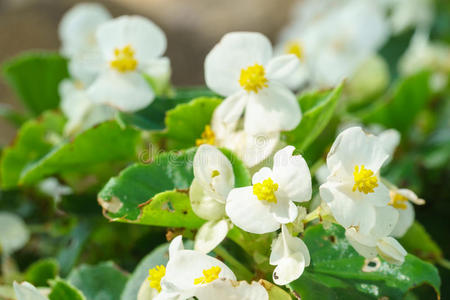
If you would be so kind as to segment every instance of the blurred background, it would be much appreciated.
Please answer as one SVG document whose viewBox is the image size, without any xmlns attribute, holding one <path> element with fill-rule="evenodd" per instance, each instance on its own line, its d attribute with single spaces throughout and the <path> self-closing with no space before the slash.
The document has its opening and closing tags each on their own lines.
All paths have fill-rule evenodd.
<svg viewBox="0 0 450 300">
<path fill-rule="evenodd" d="M 193 0 L 113 0 L 109 1 L 95 1 L 105 5 L 114 17 L 126 14 L 139 14 L 150 18 L 163 29 L 168 39 L 168 48 L 166 55 L 170 58 L 173 71 L 172 81 L 176 85 L 199 85 L 204 84 L 203 73 L 203 64 L 204 58 L 213 45 L 226 33 L 232 31 L 256 31 L 266 34 L 273 42 L 283 26 L 287 23 L 294 0 L 273 1 L 261 0 L 229 0 L 225 1 Z M 37 49 L 58 50 L 60 45 L 57 33 L 58 25 L 64 13 L 71 7 L 77 3 L 87 1 L 61 0 L 0 0 L 0 63 L 23 51 Z M 0 79 L 0 103 L 6 103 L 20 109 L 20 104 L 4 82 Z M 14 128 L 0 119 L 0 146 L 9 143 L 15 134 Z"/>
</svg>

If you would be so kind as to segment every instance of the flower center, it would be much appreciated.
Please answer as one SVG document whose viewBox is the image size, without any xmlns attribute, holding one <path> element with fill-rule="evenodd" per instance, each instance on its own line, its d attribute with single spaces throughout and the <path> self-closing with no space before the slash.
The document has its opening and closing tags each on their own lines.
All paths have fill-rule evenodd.
<svg viewBox="0 0 450 300">
<path fill-rule="evenodd" d="M 221 268 L 218 266 L 214 266 L 209 269 L 207 269 L 203 270 L 203 274 L 204 276 L 194 279 L 194 285 L 203 284 L 209 283 L 219 278 L 219 273 L 221 272 Z"/>
<path fill-rule="evenodd" d="M 206 125 L 204 130 L 202 134 L 201 133 L 201 138 L 197 139 L 196 140 L 196 145 L 199 146 L 203 144 L 207 144 L 214 145 L 215 143 L 215 136 L 214 132 L 211 128 L 210 125 Z"/>
<path fill-rule="evenodd" d="M 291 41 L 286 44 L 285 51 L 288 54 L 292 54 L 296 55 L 299 59 L 303 61 L 304 59 L 304 50 L 300 42 L 295 41 Z"/>
<path fill-rule="evenodd" d="M 252 91 L 256 93 L 261 89 L 268 86 L 267 83 L 268 80 L 265 76 L 265 71 L 263 65 L 256 64 L 248 67 L 246 69 L 242 69 L 241 72 L 239 82 L 242 87 L 248 92 Z"/>
<path fill-rule="evenodd" d="M 150 287 L 155 289 L 159 292 L 161 292 L 161 283 L 160 285 L 161 279 L 165 276 L 166 270 L 166 269 L 164 265 L 159 265 L 154 268 L 149 270 L 149 274 L 148 279 L 150 282 Z"/>
<path fill-rule="evenodd" d="M 277 191 L 279 186 L 276 182 L 275 184 L 271 178 L 268 178 L 261 183 L 257 183 L 253 185 L 253 194 L 256 195 L 259 200 L 264 200 L 268 202 L 270 202 L 277 203 L 277 199 L 275 195 L 275 191 Z"/>
<path fill-rule="evenodd" d="M 217 170 L 213 170 L 211 176 L 212 178 L 216 177 L 220 175 L 220 172 Z"/>
<path fill-rule="evenodd" d="M 354 192 L 358 189 L 359 192 L 362 192 L 366 194 L 374 192 L 374 188 L 378 186 L 378 179 L 370 169 L 365 169 L 364 165 L 361 165 L 361 169 L 357 166 L 355 166 L 355 170 L 353 173 L 355 183 L 352 190 Z"/>
<path fill-rule="evenodd" d="M 390 193 L 390 197 L 391 199 L 389 203 L 387 203 L 397 209 L 401 209 L 403 210 L 407 209 L 407 207 L 406 203 L 408 200 L 408 198 L 396 192 L 392 191 Z"/>
<path fill-rule="evenodd" d="M 132 71 L 136 69 L 138 63 L 134 56 L 134 52 L 133 48 L 129 45 L 128 45 L 121 49 L 117 48 L 114 51 L 114 53 L 115 59 L 111 60 L 110 62 L 110 66 L 118 71 L 123 73 L 128 71 Z"/>
</svg>

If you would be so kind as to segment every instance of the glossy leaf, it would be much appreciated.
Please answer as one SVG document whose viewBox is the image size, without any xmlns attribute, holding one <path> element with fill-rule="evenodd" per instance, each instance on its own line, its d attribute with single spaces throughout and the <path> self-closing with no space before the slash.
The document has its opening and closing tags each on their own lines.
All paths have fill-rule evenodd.
<svg viewBox="0 0 450 300">
<path fill-rule="evenodd" d="M 49 299 L 50 300 L 84 300 L 86 299 L 82 293 L 77 289 L 66 281 L 59 279 L 56 280 L 51 283 L 52 289 L 48 297 Z"/>
<path fill-rule="evenodd" d="M 436 294 L 431 299 L 439 297 L 440 279 L 436 268 L 432 265 L 419 259 L 412 255 L 408 254 L 403 265 L 399 266 L 390 264 L 381 259 L 366 260 L 355 251 L 345 238 L 344 229 L 337 225 L 332 225 L 330 229 L 326 230 L 320 224 L 308 228 L 305 233 L 304 240 L 308 247 L 311 257 L 311 264 L 299 279 L 291 283 L 289 287 L 304 300 L 313 299 L 379 299 L 385 297 L 392 299 L 403 299 L 408 291 L 423 284 L 432 286 Z"/>
<path fill-rule="evenodd" d="M 58 261 L 52 258 L 47 258 L 49 259 L 44 259 L 37 261 L 28 267 L 25 273 L 25 281 L 29 282 L 35 286 L 48 286 L 48 280 L 53 279 L 59 274 L 59 266 Z"/>
<path fill-rule="evenodd" d="M 166 121 L 166 128 L 167 126 L 166 136 L 168 139 L 168 147 L 171 149 L 183 149 L 195 146 L 197 140 L 201 135 L 204 130 L 206 125 L 210 124 L 213 112 L 220 103 L 222 101 L 218 98 L 206 98 L 204 97 L 195 99 L 188 103 L 179 105 L 167 112 Z"/>
<path fill-rule="evenodd" d="M 87 300 L 96 300 L 100 299 L 105 300 L 119 300 L 128 278 L 128 276 L 121 271 L 111 262 L 106 262 L 93 266 L 83 265 L 71 272 L 68 278 L 69 283 L 76 287 L 83 293 Z"/>
<path fill-rule="evenodd" d="M 135 155 L 135 148 L 138 141 L 139 134 L 136 130 L 129 128 L 122 129 L 116 122 L 112 121 L 103 123 L 96 127 L 89 129 L 77 136 L 71 141 L 65 142 L 53 148 L 50 152 L 40 159 L 29 164 L 26 167 L 21 173 L 20 184 L 29 184 L 34 183 L 47 176 L 54 174 L 73 172 L 81 172 L 95 164 L 127 160 L 132 159 Z"/>
<path fill-rule="evenodd" d="M 4 65 L 4 76 L 8 82 L 28 109 L 37 116 L 46 110 L 57 108 L 60 100 L 58 92 L 58 88 L 60 81 L 69 76 L 67 68 L 67 60 L 58 54 L 49 52 L 47 53 L 44 52 L 40 53 L 26 53 L 12 59 Z"/>
<path fill-rule="evenodd" d="M 298 100 L 302 110 L 302 118 L 299 125 L 292 131 L 285 133 L 287 144 L 295 146 L 298 151 L 302 152 L 313 142 L 322 131 L 328 123 L 333 115 L 336 106 L 342 90 L 342 84 L 332 90 L 311 92 L 301 95 Z"/>
<path fill-rule="evenodd" d="M 37 119 L 26 122 L 19 130 L 15 139 L 11 145 L 5 148 L 2 154 L 1 165 L 1 183 L 3 188 L 7 189 L 15 187 L 18 183 L 23 170 L 28 164 L 38 160 L 51 150 L 54 144 L 50 137 L 56 136 L 61 134 L 64 126 L 64 118 L 59 114 L 52 112 L 47 112 Z"/>
</svg>

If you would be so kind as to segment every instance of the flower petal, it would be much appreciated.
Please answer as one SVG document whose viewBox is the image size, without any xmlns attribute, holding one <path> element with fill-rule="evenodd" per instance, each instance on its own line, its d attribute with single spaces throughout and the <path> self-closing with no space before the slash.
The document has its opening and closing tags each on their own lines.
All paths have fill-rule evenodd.
<svg viewBox="0 0 450 300">
<path fill-rule="evenodd" d="M 279 184 L 280 188 L 289 201 L 302 202 L 308 201 L 311 199 L 312 191 L 311 175 L 306 162 L 301 155 L 292 156 L 295 147 L 291 146 L 287 146 L 276 153 L 274 157 L 274 167 L 273 165 L 274 180 Z"/>
<path fill-rule="evenodd" d="M 276 284 L 281 285 L 285 285 L 299 278 L 303 272 L 305 267 L 305 263 L 304 258 L 302 254 L 298 252 L 292 255 L 293 256 L 284 257 L 279 263 L 276 267 L 273 273 L 273 279 Z"/>
<path fill-rule="evenodd" d="M 272 55 L 272 48 L 269 40 L 263 34 L 252 32 L 234 32 L 226 34 L 216 46 L 210 51 L 205 60 L 205 80 L 208 87 L 214 91 L 224 96 L 229 96 L 242 89 L 239 82 L 241 70 L 257 63 L 261 65 L 265 65 Z"/>
<path fill-rule="evenodd" d="M 300 68 L 300 61 L 296 55 L 290 54 L 285 55 L 281 55 L 274 58 L 270 60 L 267 66 L 267 77 L 269 80 L 273 80 L 287 86 L 289 84 L 292 77 Z"/>
<path fill-rule="evenodd" d="M 308 266 L 310 263 L 310 256 L 309 251 L 306 245 L 300 238 L 292 236 L 284 223 L 281 227 L 283 229 L 272 245 L 272 249 L 270 257 L 270 265 L 277 265 L 285 256 L 300 252 L 304 258 L 305 266 Z"/>
<path fill-rule="evenodd" d="M 245 113 L 244 130 L 250 134 L 254 135 L 282 131 L 288 131 L 293 129 L 299 124 L 301 117 L 301 112 L 300 107 L 295 96 L 288 88 L 283 86 L 276 82 L 269 82 L 269 86 L 261 90 L 257 93 L 252 93 L 248 94 L 249 99 Z"/>
<path fill-rule="evenodd" d="M 397 130 L 393 129 L 389 129 L 382 132 L 378 135 L 378 137 L 384 149 L 389 156 L 389 161 L 393 156 L 395 151 L 400 142 L 401 137 L 399 132 Z"/>
<path fill-rule="evenodd" d="M 296 205 L 291 201 L 287 201 L 285 200 L 283 201 L 279 199 L 277 203 L 271 205 L 271 211 L 273 215 L 273 216 L 278 222 L 282 224 L 286 224 L 294 221 L 296 218 L 298 214 L 298 210 Z"/>
<path fill-rule="evenodd" d="M 369 259 L 373 258 L 377 256 L 376 244 L 377 240 L 372 237 L 367 235 L 363 235 L 356 231 L 356 229 L 352 227 L 347 229 L 345 233 L 346 237 L 349 242 L 358 253 L 364 257 Z"/>
<path fill-rule="evenodd" d="M 215 109 L 213 119 L 216 123 L 216 127 L 227 128 L 234 127 L 235 124 L 243 114 L 245 108 L 248 102 L 248 95 L 244 92 L 241 91 L 233 94 L 225 99 L 219 106 Z"/>
<path fill-rule="evenodd" d="M 121 111 L 132 112 L 142 109 L 149 105 L 154 99 L 154 93 L 145 79 L 137 72 L 120 73 L 113 70 L 108 70 L 101 74 L 93 84 L 89 88 L 87 92 L 89 97 L 93 102 L 98 103 L 106 104 L 116 108 Z"/>
<path fill-rule="evenodd" d="M 263 167 L 253 175 L 252 180 L 252 184 L 261 183 L 265 180 L 271 177 L 273 177 L 273 173 L 271 169 L 267 167 Z"/>
<path fill-rule="evenodd" d="M 408 202 L 406 202 L 406 209 L 398 209 L 397 211 L 399 215 L 397 223 L 391 233 L 392 236 L 395 237 L 399 238 L 403 236 L 408 230 L 414 222 L 415 215 L 414 208 L 412 204 Z"/>
<path fill-rule="evenodd" d="M 232 165 L 226 156 L 219 150 L 213 146 L 207 144 L 203 144 L 198 149 L 194 157 L 193 165 L 195 178 L 203 187 L 206 191 L 210 191 L 212 196 L 219 202 L 224 203 L 229 192 L 234 186 L 234 182 L 235 178 Z"/>
<path fill-rule="evenodd" d="M 135 57 L 139 64 L 144 63 L 160 56 L 165 52 L 167 43 L 164 32 L 155 24 L 151 21 L 143 17 L 137 16 L 122 16 L 104 23 L 97 29 L 97 38 L 99 46 L 106 60 L 109 61 L 114 59 L 114 49 L 122 49 L 127 46 L 131 46 L 135 53 Z"/>
<path fill-rule="evenodd" d="M 48 298 L 42 295 L 34 286 L 27 282 L 24 282 L 20 283 L 14 282 L 13 284 L 15 295 L 16 293 L 17 300 L 48 300 Z"/>
<path fill-rule="evenodd" d="M 234 224 L 246 231 L 253 233 L 261 234 L 275 231 L 281 226 L 274 218 L 270 210 L 270 206 L 262 201 L 258 200 L 256 196 L 253 193 L 253 188 L 251 187 L 235 188 L 229 193 L 226 204 L 226 213 Z"/>
<path fill-rule="evenodd" d="M 202 225 L 196 234 L 195 239 L 194 250 L 199 251 L 203 253 L 208 253 L 216 248 L 225 238 L 229 230 L 229 225 L 226 219 L 222 219 L 217 221 L 210 221 Z"/>
<path fill-rule="evenodd" d="M 172 240 L 169 246 L 169 258 L 173 258 L 180 250 L 184 250 L 184 247 L 182 239 L 182 235 L 178 235 Z"/>
<path fill-rule="evenodd" d="M 256 282 L 249 284 L 245 281 L 216 280 L 207 286 L 198 288 L 195 293 L 195 297 L 200 300 L 216 299 L 225 300 L 269 300 L 268 294 L 265 288 L 260 284 Z"/>
<path fill-rule="evenodd" d="M 143 283 L 141 285 L 138 292 L 137 296 L 137 300 L 146 300 L 153 299 L 158 295 L 158 291 L 155 289 L 150 287 L 150 284 L 148 280 L 146 278 Z"/>
<path fill-rule="evenodd" d="M 383 237 L 377 244 L 377 246 L 378 254 L 390 263 L 397 264 L 399 265 L 403 263 L 406 255 L 408 254 L 405 250 L 397 240 L 391 237 Z"/>
<path fill-rule="evenodd" d="M 383 207 L 375 207 L 376 215 L 376 221 L 374 226 L 371 231 L 371 235 L 378 238 L 384 237 L 390 234 L 394 228 L 399 218 L 399 214 L 396 209 L 391 206 L 387 206 Z"/>
<path fill-rule="evenodd" d="M 384 149 L 382 145 L 377 137 L 366 133 L 359 127 L 352 127 L 343 131 L 336 139 L 327 157 L 327 164 L 332 174 L 338 172 L 340 177 L 353 178 L 353 173 L 356 166 L 364 165 L 366 169 L 369 169 L 376 174 L 377 174 L 384 162 L 389 156 Z"/>
<path fill-rule="evenodd" d="M 218 201 L 216 197 L 210 193 L 206 193 L 203 185 L 195 178 L 194 179 L 189 190 L 189 196 L 192 208 L 195 214 L 200 217 L 206 220 L 217 220 L 222 218 L 225 214 L 225 204 Z"/>
</svg>

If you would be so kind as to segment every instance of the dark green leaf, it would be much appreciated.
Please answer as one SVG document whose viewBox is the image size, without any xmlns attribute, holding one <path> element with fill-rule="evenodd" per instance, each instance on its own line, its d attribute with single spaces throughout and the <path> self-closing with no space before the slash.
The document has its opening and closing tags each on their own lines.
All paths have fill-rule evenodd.
<svg viewBox="0 0 450 300">
<path fill-rule="evenodd" d="M 64 118 L 60 115 L 52 112 L 48 112 L 43 114 L 40 118 L 26 122 L 20 129 L 13 143 L 9 147 L 5 148 L 2 154 L 1 167 L 1 173 L 2 187 L 8 189 L 17 186 L 22 172 L 26 165 L 41 158 L 50 151 L 53 146 L 51 139 L 51 135 L 61 135 L 64 124 Z"/>
<path fill-rule="evenodd" d="M 48 297 L 49 299 L 50 300 L 84 300 L 86 299 L 82 293 L 77 289 L 66 281 L 59 279 L 58 279 L 52 282 L 52 289 Z"/>
<path fill-rule="evenodd" d="M 435 296 L 428 299 L 438 298 L 440 285 L 440 279 L 437 270 L 434 266 L 419 259 L 411 254 L 407 255 L 404 263 L 400 266 L 392 265 L 381 259 L 366 260 L 355 251 L 345 238 L 344 229 L 338 225 L 332 225 L 330 229 L 326 230 L 320 224 L 308 228 L 305 233 L 304 240 L 308 247 L 311 257 L 311 264 L 299 279 L 288 286 L 304 300 L 313 299 L 381 299 L 385 297 L 389 299 L 403 299 L 407 292 L 414 288 L 425 284 L 433 287 L 435 291 Z"/>
<path fill-rule="evenodd" d="M 87 300 L 119 300 L 128 278 L 128 276 L 121 271 L 111 262 L 104 262 L 106 263 L 101 263 L 94 266 L 83 265 L 71 272 L 68 278 L 68 281 L 82 292 L 85 296 Z"/>
<path fill-rule="evenodd" d="M 423 226 L 419 223 L 415 222 L 409 229 L 406 233 L 399 241 L 405 248 L 408 252 L 413 254 L 425 260 L 435 263 L 444 257 L 443 256 L 442 251 L 439 247 L 433 240 Z"/>
<path fill-rule="evenodd" d="M 342 84 L 332 90 L 312 92 L 304 94 L 299 97 L 299 103 L 301 107 L 303 115 L 300 124 L 292 131 L 285 133 L 287 143 L 296 147 L 298 151 L 302 152 L 313 142 L 322 131 L 328 123 L 333 115 L 336 105 L 342 90 Z"/>
<path fill-rule="evenodd" d="M 25 273 L 25 280 L 36 286 L 48 286 L 48 280 L 53 279 L 59 274 L 59 266 L 58 261 L 52 258 L 47 259 L 43 259 L 35 262 L 29 266 Z"/>
<path fill-rule="evenodd" d="M 205 129 L 206 125 L 210 124 L 213 112 L 220 103 L 222 101 L 218 98 L 197 98 L 188 103 L 179 105 L 167 112 L 166 121 L 167 132 L 166 135 L 168 139 L 168 147 L 171 149 L 183 149 L 195 146 L 196 144 L 196 139 L 200 138 L 202 133 Z"/>
<path fill-rule="evenodd" d="M 4 66 L 4 76 L 28 109 L 37 116 L 46 110 L 57 108 L 60 100 L 58 92 L 58 88 L 60 81 L 69 76 L 67 68 L 67 60 L 56 53 L 29 53 L 18 56 L 7 62 Z"/>
</svg>

